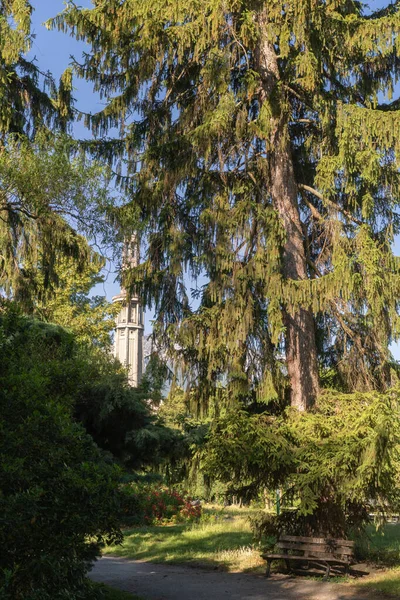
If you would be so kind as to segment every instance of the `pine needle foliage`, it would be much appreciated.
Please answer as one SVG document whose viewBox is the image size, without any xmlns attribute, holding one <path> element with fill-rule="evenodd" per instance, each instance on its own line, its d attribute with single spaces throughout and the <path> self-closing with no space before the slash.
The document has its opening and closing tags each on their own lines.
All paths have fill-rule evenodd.
<svg viewBox="0 0 400 600">
<path fill-rule="evenodd" d="M 288 533 L 304 534 L 348 535 L 351 529 L 361 529 L 369 519 L 369 513 L 375 513 L 377 522 L 391 513 L 396 513 L 400 505 L 399 390 L 395 389 L 383 394 L 375 392 L 348 394 L 326 392 L 321 395 L 312 411 L 304 413 L 290 409 L 286 415 L 278 418 L 262 415 L 249 416 L 246 411 L 229 411 L 215 422 L 208 436 L 208 440 L 199 457 L 205 473 L 226 483 L 231 492 L 248 499 L 263 489 L 281 489 L 282 498 L 294 497 L 296 512 L 284 515 L 281 524 Z"/>
<path fill-rule="evenodd" d="M 128 276 L 130 286 L 140 286 L 145 304 L 154 304 L 159 331 L 194 377 L 205 399 L 224 377 L 230 397 L 242 399 L 254 395 L 262 402 L 283 402 L 289 379 L 292 405 L 302 409 L 312 407 L 319 390 L 317 359 L 323 376 L 332 371 L 343 390 L 385 389 L 395 379 L 388 349 L 389 342 L 399 338 L 400 263 L 391 250 L 394 236 L 399 233 L 399 101 L 392 98 L 399 73 L 400 6 L 397 1 L 374 13 L 367 3 L 333 0 L 288 1 L 260 0 L 95 0 L 93 9 L 81 9 L 72 2 L 50 24 L 90 44 L 90 51 L 74 64 L 75 73 L 93 83 L 106 105 L 102 111 L 84 118 L 96 139 L 86 144 L 88 151 L 113 163 L 119 184 L 131 194 L 133 207 L 139 211 L 144 247 L 144 262 Z M 205 276 L 206 282 L 198 291 L 199 307 L 193 310 L 185 275 Z M 109 139 L 115 127 L 119 135 Z"/>
<path fill-rule="evenodd" d="M 31 26 L 32 4 L 26 0 L 0 0 L 0 138 L 9 133 L 24 133 L 31 136 L 35 134 L 36 129 L 44 124 L 50 127 L 60 127 L 65 129 L 71 117 L 72 86 L 71 71 L 66 71 L 58 86 L 50 73 L 43 73 L 35 60 L 29 61 L 26 56 L 31 48 L 32 40 Z"/>
</svg>

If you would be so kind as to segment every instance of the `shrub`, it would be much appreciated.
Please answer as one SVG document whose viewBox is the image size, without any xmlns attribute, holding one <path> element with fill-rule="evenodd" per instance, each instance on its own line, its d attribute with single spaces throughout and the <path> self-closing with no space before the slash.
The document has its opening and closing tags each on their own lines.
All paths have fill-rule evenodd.
<svg viewBox="0 0 400 600">
<path fill-rule="evenodd" d="M 190 497 L 186 497 L 175 490 L 160 486 L 132 483 L 121 487 L 121 498 L 122 518 L 123 524 L 128 525 L 152 524 L 156 523 L 186 521 L 198 519 L 201 514 L 201 506 L 192 506 Z"/>
<path fill-rule="evenodd" d="M 183 520 L 188 521 L 195 521 L 200 519 L 202 511 L 201 510 L 201 505 L 193 505 L 190 500 L 185 500 L 183 507 L 182 507 L 178 516 Z"/>
<path fill-rule="evenodd" d="M 383 520 L 387 514 L 399 512 L 400 503 L 400 386 L 384 393 L 372 392 L 348 394 L 326 391 L 319 398 L 312 411 L 304 413 L 290 409 L 278 417 L 266 414 L 250 414 L 243 410 L 226 411 L 219 419 L 215 419 L 206 444 L 198 454 L 207 475 L 221 480 L 239 496 L 247 500 L 256 496 L 264 489 L 284 488 L 292 493 L 297 512 L 285 511 L 279 519 L 284 531 L 307 535 L 342 537 L 364 529 L 372 511 Z"/>
<path fill-rule="evenodd" d="M 0 588 L 4 598 L 39 600 L 73 597 L 83 588 L 86 572 L 98 554 L 102 543 L 118 543 L 121 539 L 117 519 L 117 470 L 105 463 L 92 441 L 79 425 L 72 423 L 61 409 L 50 402 L 44 405 L 36 398 L 33 402 L 13 401 L 8 404 L 1 402 L 0 434 L 0 512 L 1 516 L 0 545 L 3 550 L 0 560 Z"/>
<path fill-rule="evenodd" d="M 2 600 L 88 600 L 97 596 L 96 590 L 87 581 L 86 574 L 99 552 L 102 544 L 120 542 L 122 537 L 118 521 L 118 488 L 119 470 L 105 460 L 104 456 L 81 426 L 72 420 L 68 407 L 68 398 L 62 403 L 62 385 L 58 385 L 58 398 L 54 399 L 45 369 L 40 368 L 46 352 L 51 353 L 55 372 L 61 375 L 62 363 L 57 364 L 57 348 L 64 343 L 68 346 L 69 338 L 62 329 L 43 325 L 35 329 L 35 351 L 26 356 L 23 344 L 19 344 L 21 329 L 19 319 L 12 323 L 0 322 L 0 546 L 0 596 Z M 33 335 L 28 329 L 23 330 L 23 338 Z"/>
</svg>

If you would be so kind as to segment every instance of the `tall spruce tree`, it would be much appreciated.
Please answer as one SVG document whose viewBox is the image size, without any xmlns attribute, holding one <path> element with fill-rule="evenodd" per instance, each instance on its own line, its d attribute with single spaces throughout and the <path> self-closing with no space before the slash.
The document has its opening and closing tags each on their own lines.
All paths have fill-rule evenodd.
<svg viewBox="0 0 400 600">
<path fill-rule="evenodd" d="M 33 8 L 31 2 L 24 0 L 0 0 L 0 136 L 4 143 L 4 136 L 10 133 L 21 133 L 33 135 L 38 127 L 45 123 L 51 126 L 65 127 L 71 116 L 70 102 L 71 98 L 71 73 L 66 71 L 60 82 L 60 86 L 56 85 L 50 73 L 43 73 L 35 60 L 29 61 L 26 57 L 32 45 L 31 18 Z"/>
<path fill-rule="evenodd" d="M 74 67 L 79 75 L 92 82 L 107 104 L 101 112 L 85 118 L 95 137 L 88 150 L 117 164 L 118 179 L 132 195 L 132 203 L 139 211 L 146 248 L 143 264 L 131 274 L 131 285 L 140 285 L 146 303 L 154 302 L 159 328 L 199 379 L 201 392 L 208 394 L 223 373 L 232 398 L 253 395 L 264 401 L 283 399 L 288 379 L 291 404 L 301 410 L 311 407 L 320 389 L 319 366 L 345 389 L 386 388 L 393 379 L 388 346 L 399 334 L 400 265 L 392 250 L 393 238 L 399 231 L 399 101 L 391 99 L 400 69 L 399 50 L 400 6 L 397 1 L 374 13 L 368 4 L 350 0 L 316 0 L 279 2 L 272 0 L 94 0 L 94 9 L 80 9 L 72 2 L 51 24 L 89 42 L 92 50 Z M 208 281 L 201 289 L 199 307 L 191 310 L 185 274 L 196 277 L 204 273 Z M 118 126 L 120 134 L 113 139 L 106 137 Z"/>
</svg>

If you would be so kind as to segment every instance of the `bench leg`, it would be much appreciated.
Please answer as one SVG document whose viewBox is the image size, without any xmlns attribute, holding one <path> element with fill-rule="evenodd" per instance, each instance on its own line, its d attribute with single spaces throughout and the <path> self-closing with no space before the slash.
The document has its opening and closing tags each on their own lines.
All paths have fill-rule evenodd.
<svg viewBox="0 0 400 600">
<path fill-rule="evenodd" d="M 328 564 L 326 570 L 325 574 L 323 578 L 324 581 L 327 581 L 328 580 L 330 576 L 330 572 L 331 568 L 330 564 Z"/>
<path fill-rule="evenodd" d="M 290 563 L 288 559 L 285 559 L 286 570 L 288 574 L 289 572 L 290 574 L 291 569 L 290 567 Z"/>
<path fill-rule="evenodd" d="M 271 559 L 267 559 L 267 566 L 266 570 L 265 577 L 269 577 L 270 576 L 271 562 L 272 562 Z"/>
</svg>

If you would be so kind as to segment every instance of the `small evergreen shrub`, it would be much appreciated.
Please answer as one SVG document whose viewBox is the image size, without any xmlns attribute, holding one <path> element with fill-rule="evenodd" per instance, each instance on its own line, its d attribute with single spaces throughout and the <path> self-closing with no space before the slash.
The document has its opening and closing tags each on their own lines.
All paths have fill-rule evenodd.
<svg viewBox="0 0 400 600">
<path fill-rule="evenodd" d="M 327 390 L 320 396 L 312 411 L 304 413 L 289 409 L 283 415 L 251 414 L 244 410 L 227 411 L 213 422 L 206 444 L 198 453 L 206 474 L 222 481 L 241 498 L 257 497 L 261 490 L 284 489 L 292 493 L 295 510 L 285 510 L 275 521 L 276 530 L 295 535 L 345 537 L 363 531 L 370 520 L 369 513 L 374 513 L 377 520 L 385 520 L 386 515 L 400 511 L 400 386 L 383 392 L 368 392 L 347 394 Z M 265 526 L 269 531 L 271 524 L 268 520 Z"/>
</svg>

